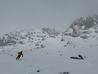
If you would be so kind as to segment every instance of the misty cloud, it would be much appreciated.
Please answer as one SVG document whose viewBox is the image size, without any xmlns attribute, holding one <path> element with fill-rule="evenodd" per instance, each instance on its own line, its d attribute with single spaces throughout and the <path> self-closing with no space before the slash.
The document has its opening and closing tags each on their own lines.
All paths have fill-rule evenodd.
<svg viewBox="0 0 98 74">
<path fill-rule="evenodd" d="M 25 29 L 38 28 L 46 26 L 50 27 L 54 27 L 60 30 L 63 30 L 71 24 L 73 20 L 82 16 L 94 15 L 98 13 L 98 0 L 0 0 L 0 33 L 8 32 L 18 30 Z"/>
</svg>

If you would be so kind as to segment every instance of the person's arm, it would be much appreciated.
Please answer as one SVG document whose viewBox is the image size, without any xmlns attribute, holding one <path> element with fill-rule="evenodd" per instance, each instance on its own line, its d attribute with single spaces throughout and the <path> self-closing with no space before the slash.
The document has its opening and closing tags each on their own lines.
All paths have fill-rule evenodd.
<svg viewBox="0 0 98 74">
<path fill-rule="evenodd" d="M 22 56 L 23 58 L 23 53 Z"/>
</svg>

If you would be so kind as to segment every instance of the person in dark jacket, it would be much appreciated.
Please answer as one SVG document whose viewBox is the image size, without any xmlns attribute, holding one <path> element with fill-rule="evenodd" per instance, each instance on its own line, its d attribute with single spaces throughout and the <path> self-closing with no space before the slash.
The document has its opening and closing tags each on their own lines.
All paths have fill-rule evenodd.
<svg viewBox="0 0 98 74">
<path fill-rule="evenodd" d="M 22 51 L 18 52 L 18 56 L 17 54 L 16 60 L 19 60 L 22 55 L 23 58 L 23 52 Z"/>
</svg>

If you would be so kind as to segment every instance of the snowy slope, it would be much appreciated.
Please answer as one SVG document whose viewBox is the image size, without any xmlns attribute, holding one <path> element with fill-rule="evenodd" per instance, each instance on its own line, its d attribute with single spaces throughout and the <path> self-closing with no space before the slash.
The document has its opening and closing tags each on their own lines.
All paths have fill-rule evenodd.
<svg viewBox="0 0 98 74">
<path fill-rule="evenodd" d="M 31 44 L 29 44 L 29 43 L 22 46 L 18 45 L 14 46 L 0 48 L 1 52 L 0 53 L 0 74 L 60 74 L 62 72 L 69 72 L 71 74 L 98 74 L 98 70 L 97 72 L 98 66 L 98 58 L 97 60 L 98 54 L 98 42 L 97 35 L 95 38 L 83 39 L 79 37 L 77 38 L 72 37 L 68 36 L 65 36 L 65 41 L 61 41 L 61 37 L 60 35 L 55 38 L 48 38 L 44 41 L 42 42 L 47 46 L 44 48 L 33 48 L 35 47 Z M 18 61 L 15 59 L 18 51 L 20 50 L 23 49 L 24 57 L 19 61 Z M 80 60 L 70 59 L 71 56 L 78 56 L 76 55 L 81 54 L 87 57 L 83 60 Z M 40 70 L 40 72 L 37 72 L 37 70 Z M 68 40 L 70 42 L 67 44 Z"/>
<path fill-rule="evenodd" d="M 55 30 L 55 29 L 44 28 L 41 30 L 34 30 L 30 32 L 24 32 L 24 31 L 6 34 L 0 36 L 0 74 L 65 74 L 65 72 L 69 72 L 69 74 L 98 74 L 98 70 L 97 72 L 98 66 L 98 26 L 98 16 L 93 16 L 91 17 L 85 17 L 87 18 L 82 17 L 73 22 L 67 31 L 60 33 L 56 31 Z M 16 60 L 17 53 L 22 50 L 23 51 L 24 57 L 19 60 Z M 69 58 L 71 57 L 78 57 L 79 54 L 83 56 L 84 58 L 84 60 L 74 59 Z M 37 72 L 38 71 L 40 72 Z"/>
</svg>

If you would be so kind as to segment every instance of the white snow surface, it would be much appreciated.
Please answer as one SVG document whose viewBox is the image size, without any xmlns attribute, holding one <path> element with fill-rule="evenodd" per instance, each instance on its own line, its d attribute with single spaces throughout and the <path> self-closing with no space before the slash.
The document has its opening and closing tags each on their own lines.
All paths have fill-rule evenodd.
<svg viewBox="0 0 98 74">
<path fill-rule="evenodd" d="M 40 43 L 45 45 L 45 48 L 36 47 L 35 48 L 34 43 L 27 42 L 26 44 L 22 45 L 17 45 L 19 44 L 12 46 L 0 47 L 0 74 L 61 74 L 61 72 L 69 72 L 69 74 L 98 74 L 98 35 L 95 36 L 95 37 L 91 35 L 91 37 L 87 39 L 83 39 L 79 37 L 73 38 L 75 37 L 65 36 L 65 41 L 61 41 L 61 37 L 62 38 L 60 35 L 55 38 L 48 38 Z M 85 56 L 84 60 L 69 59 L 71 58 L 69 57 L 75 56 L 79 55 L 78 54 Z M 24 57 L 20 57 L 22 58 L 20 60 L 16 60 L 17 52 L 22 50 L 23 52 Z M 37 70 L 40 70 L 40 72 L 37 72 Z M 66 43 L 69 42 L 68 44 Z"/>
</svg>

